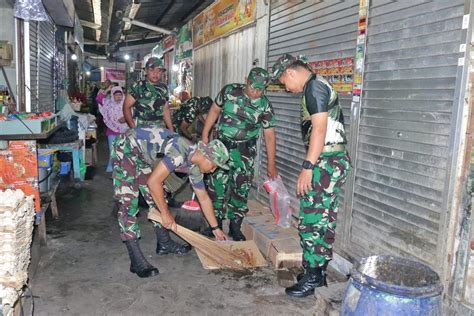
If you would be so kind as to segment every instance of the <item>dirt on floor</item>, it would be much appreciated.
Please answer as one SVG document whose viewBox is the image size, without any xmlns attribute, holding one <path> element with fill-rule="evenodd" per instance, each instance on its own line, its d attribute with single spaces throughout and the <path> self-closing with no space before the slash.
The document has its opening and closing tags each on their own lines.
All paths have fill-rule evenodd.
<svg viewBox="0 0 474 316">
<path fill-rule="evenodd" d="M 182 256 L 173 255 L 159 256 L 155 254 L 156 241 L 151 223 L 147 222 L 145 213 L 141 214 L 139 220 L 142 231 L 141 247 L 150 262 L 159 268 L 160 274 L 155 277 L 142 279 L 129 272 L 129 261 L 125 245 L 120 241 L 117 220 L 111 215 L 112 207 L 112 181 L 109 175 L 102 171 L 105 167 L 101 165 L 97 169 L 93 180 L 85 181 L 79 189 L 64 182 L 57 194 L 60 214 L 59 220 L 47 222 L 48 242 L 47 247 L 41 249 L 41 257 L 37 268 L 29 283 L 34 297 L 34 315 L 313 315 L 316 301 L 313 296 L 303 299 L 292 298 L 285 295 L 284 290 L 278 283 L 276 271 L 269 267 L 245 271 L 234 271 L 224 270 L 212 271 L 204 270 L 195 252 Z M 27 298 L 24 303 L 26 313 L 31 300 Z"/>
</svg>

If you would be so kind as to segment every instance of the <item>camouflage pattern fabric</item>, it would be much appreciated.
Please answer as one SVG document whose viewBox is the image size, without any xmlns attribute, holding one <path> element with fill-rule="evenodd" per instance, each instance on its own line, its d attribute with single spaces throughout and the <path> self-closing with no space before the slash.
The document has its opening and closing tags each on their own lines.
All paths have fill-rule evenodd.
<svg viewBox="0 0 474 316">
<path fill-rule="evenodd" d="M 178 131 L 182 121 L 186 122 L 191 125 L 196 119 L 198 115 L 206 114 L 209 110 L 213 102 L 211 98 L 207 97 L 193 97 L 182 104 L 179 110 L 174 113 L 172 119 L 173 125 L 176 131 Z"/>
<path fill-rule="evenodd" d="M 258 67 L 255 67 L 251 69 L 247 78 L 252 88 L 257 89 L 264 90 L 267 86 L 270 81 L 270 77 L 268 71 L 262 68 Z"/>
<path fill-rule="evenodd" d="M 269 101 L 264 94 L 259 99 L 252 100 L 245 95 L 245 84 L 229 84 L 222 89 L 215 99 L 216 105 L 223 108 L 217 124 L 217 133 L 219 139 L 227 139 L 239 142 L 244 141 L 254 140 L 258 138 L 261 128 L 270 128 L 275 126 L 275 119 L 273 110 Z"/>
<path fill-rule="evenodd" d="M 162 69 L 166 69 L 164 66 L 163 60 L 161 58 L 155 57 L 150 57 L 147 61 L 145 67 L 147 69 L 149 69 L 157 67 Z"/>
<path fill-rule="evenodd" d="M 213 202 L 216 217 L 222 219 L 227 218 L 232 220 L 235 216 L 242 217 L 248 212 L 247 201 L 253 178 L 254 172 L 254 162 L 257 150 L 255 141 L 251 141 L 238 144 L 226 143 L 225 144 L 229 151 L 229 159 L 227 163 L 229 170 L 218 169 L 208 177 L 208 192 L 210 197 Z M 228 202 L 225 201 L 226 194 L 228 194 Z"/>
<path fill-rule="evenodd" d="M 275 124 L 275 119 L 272 107 L 265 95 L 253 101 L 245 95 L 245 84 L 229 84 L 224 87 L 213 101 L 222 109 L 217 125 L 217 136 L 225 145 L 229 152 L 228 171 L 220 169 L 216 170 L 208 179 L 208 191 L 213 203 L 217 217 L 222 219 L 226 217 L 232 220 L 235 216 L 244 217 L 248 211 L 247 200 L 254 173 L 254 162 L 256 154 L 256 141 L 260 133 L 261 128 L 272 128 Z M 226 204 L 225 197 L 228 192 L 228 200 Z"/>
<path fill-rule="evenodd" d="M 153 84 L 147 80 L 142 80 L 137 82 L 136 82 L 130 87 L 128 92 L 136 101 L 134 108 L 134 116 L 137 121 L 137 126 L 141 126 L 154 125 L 160 127 L 166 127 L 163 118 L 163 110 L 164 106 L 169 99 L 168 89 L 166 85 L 162 83 Z"/>
<path fill-rule="evenodd" d="M 140 230 L 136 219 L 139 209 L 137 204 L 140 192 L 150 207 L 156 207 L 147 185 L 147 181 L 155 166 L 161 159 L 170 172 L 177 171 L 188 173 L 192 185 L 196 188 L 204 189 L 203 176 L 198 166 L 192 164 L 190 160 L 197 146 L 192 144 L 184 138 L 168 130 L 154 127 L 144 127 L 129 130 L 116 138 L 111 154 L 113 169 L 114 198 L 118 203 L 118 220 L 120 227 L 122 240 L 131 240 L 140 238 Z M 165 148 L 161 147 L 165 142 Z"/>
<path fill-rule="evenodd" d="M 298 226 L 301 246 L 303 250 L 303 267 L 310 268 L 321 267 L 327 262 L 332 259 L 332 245 L 335 239 L 335 233 L 337 213 L 337 209 L 339 201 L 339 194 L 344 183 L 351 166 L 349 157 L 345 151 L 342 152 L 322 153 L 313 170 L 312 185 L 312 190 L 307 194 L 300 198 L 299 224 Z"/>
</svg>

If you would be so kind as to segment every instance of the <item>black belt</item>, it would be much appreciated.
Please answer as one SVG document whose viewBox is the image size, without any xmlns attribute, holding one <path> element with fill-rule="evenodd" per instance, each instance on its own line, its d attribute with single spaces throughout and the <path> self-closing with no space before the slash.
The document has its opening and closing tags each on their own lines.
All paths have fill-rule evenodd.
<svg viewBox="0 0 474 316">
<path fill-rule="evenodd" d="M 256 139 L 254 139 L 243 141 L 237 141 L 226 139 L 219 139 L 226 147 L 228 149 L 233 149 L 238 148 L 238 149 L 251 147 L 256 145 Z"/>
</svg>

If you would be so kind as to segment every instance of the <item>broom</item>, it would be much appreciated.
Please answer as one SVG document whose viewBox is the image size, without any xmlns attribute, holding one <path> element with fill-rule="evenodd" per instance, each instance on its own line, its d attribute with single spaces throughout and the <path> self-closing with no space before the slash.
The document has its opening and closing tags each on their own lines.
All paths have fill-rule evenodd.
<svg viewBox="0 0 474 316">
<path fill-rule="evenodd" d="M 194 200 L 195 198 L 195 194 L 193 191 L 192 198 L 193 199 L 185 201 L 182 205 L 181 208 L 191 211 L 199 211 L 201 210 L 200 206 L 198 202 Z"/>
<path fill-rule="evenodd" d="M 221 245 L 217 242 L 177 224 L 176 234 L 185 240 L 194 247 L 217 264 L 224 268 L 227 268 L 240 270 L 253 267 L 251 255 L 244 251 L 234 252 Z M 150 209 L 148 216 L 150 220 L 161 223 L 161 214 L 155 209 Z"/>
</svg>

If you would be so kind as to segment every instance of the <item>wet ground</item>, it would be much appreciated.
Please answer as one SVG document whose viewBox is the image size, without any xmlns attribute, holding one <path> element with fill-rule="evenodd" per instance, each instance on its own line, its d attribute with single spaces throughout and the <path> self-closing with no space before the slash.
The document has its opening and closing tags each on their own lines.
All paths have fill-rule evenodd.
<svg viewBox="0 0 474 316">
<path fill-rule="evenodd" d="M 276 272 L 271 268 L 264 268 L 253 271 L 238 272 L 232 271 L 208 271 L 203 269 L 195 252 L 182 256 L 169 255 L 160 257 L 155 254 L 156 241 L 151 224 L 147 222 L 145 214 L 140 217 L 142 236 L 141 244 L 143 252 L 161 272 L 157 277 L 142 279 L 129 272 L 129 261 L 125 245 L 120 241 L 118 225 L 115 218 L 111 216 L 112 204 L 112 181 L 105 172 L 102 161 L 92 181 L 86 181 L 79 190 L 64 182 L 57 194 L 60 214 L 60 219 L 55 221 L 50 220 L 47 225 L 48 239 L 47 248 L 43 248 L 38 267 L 30 282 L 34 298 L 35 315 L 310 315 L 314 314 L 315 298 L 311 296 L 305 299 L 290 298 L 284 294 L 284 288 L 279 286 Z M 28 299 L 23 305 L 29 306 Z M 105 157 L 105 153 L 101 153 L 100 157 Z"/>
</svg>

